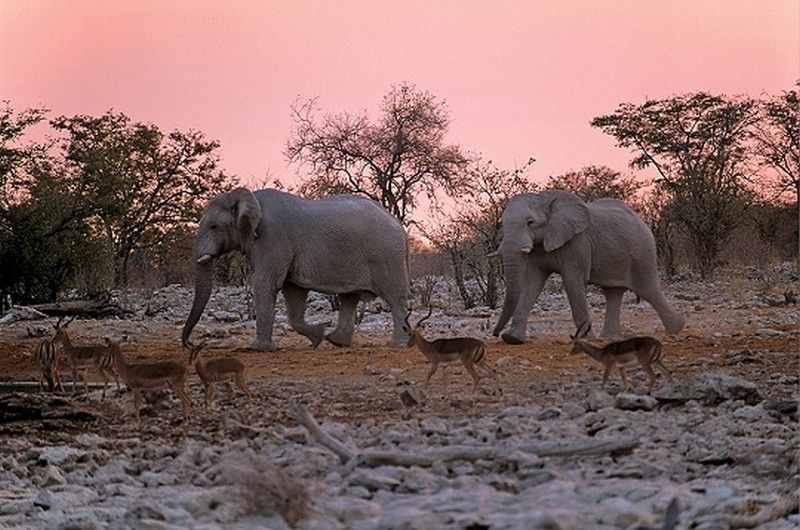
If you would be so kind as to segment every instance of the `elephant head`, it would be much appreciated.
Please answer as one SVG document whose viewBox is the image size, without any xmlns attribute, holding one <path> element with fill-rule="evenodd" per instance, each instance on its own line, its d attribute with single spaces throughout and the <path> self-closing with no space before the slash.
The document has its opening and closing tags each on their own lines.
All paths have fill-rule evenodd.
<svg viewBox="0 0 800 530">
<path fill-rule="evenodd" d="M 195 272 L 195 293 L 192 307 L 182 332 L 182 342 L 185 347 L 190 347 L 189 335 L 199 319 L 209 299 L 211 290 L 213 262 L 218 257 L 234 250 L 247 252 L 257 237 L 257 230 L 261 217 L 261 207 L 253 193 L 245 188 L 237 188 L 229 192 L 217 196 L 209 202 L 200 220 L 193 250 L 193 257 Z"/>
<path fill-rule="evenodd" d="M 528 255 L 540 244 L 545 252 L 553 252 L 567 244 L 570 240 L 588 228 L 590 221 L 590 212 L 582 199 L 570 193 L 559 190 L 550 190 L 536 194 L 521 194 L 511 198 L 502 215 L 502 241 L 498 252 L 503 260 L 506 285 L 506 294 L 500 318 L 493 332 L 495 336 L 499 335 L 513 314 L 525 285 L 526 272 L 531 260 Z"/>
</svg>

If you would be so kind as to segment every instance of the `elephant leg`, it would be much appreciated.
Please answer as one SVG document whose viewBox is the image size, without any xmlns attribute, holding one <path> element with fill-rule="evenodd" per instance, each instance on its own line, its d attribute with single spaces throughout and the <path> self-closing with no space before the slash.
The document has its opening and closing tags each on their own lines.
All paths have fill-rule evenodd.
<svg viewBox="0 0 800 530">
<path fill-rule="evenodd" d="M 623 296 L 626 290 L 624 287 L 610 287 L 602 289 L 606 299 L 606 311 L 602 335 L 604 338 L 620 337 L 620 311 Z"/>
<path fill-rule="evenodd" d="M 322 341 L 324 337 L 324 326 L 320 324 L 314 325 L 306 323 L 304 318 L 306 301 L 309 290 L 288 282 L 283 287 L 284 295 L 286 302 L 289 323 L 295 331 L 305 336 L 311 341 L 312 347 L 316 348 Z"/>
<path fill-rule="evenodd" d="M 500 335 L 504 342 L 511 344 L 520 344 L 524 343 L 527 333 L 527 323 L 529 314 L 533 306 L 537 300 L 546 281 L 549 276 L 549 274 L 535 267 L 531 266 L 527 275 L 526 279 L 529 284 L 527 289 L 524 290 L 515 309 L 509 331 Z"/>
<path fill-rule="evenodd" d="M 583 338 L 585 337 L 594 338 L 594 334 L 591 328 L 591 320 L 589 315 L 588 306 L 586 295 L 586 284 L 582 277 L 577 272 L 568 274 L 561 273 L 576 328 L 576 338 Z"/>
<path fill-rule="evenodd" d="M 672 335 L 678 334 L 685 327 L 685 320 L 672 309 L 657 284 L 657 280 L 653 280 L 654 285 L 644 289 L 636 290 L 635 293 L 652 305 L 656 311 L 665 327 L 667 334 Z"/>
<path fill-rule="evenodd" d="M 389 304 L 392 315 L 393 323 L 393 334 L 388 346 L 406 346 L 408 339 L 408 335 L 403 330 L 408 309 L 407 304 L 407 295 L 404 293 L 393 296 L 380 296 Z"/>
<path fill-rule="evenodd" d="M 255 350 L 272 351 L 276 349 L 272 339 L 277 291 L 272 285 L 264 281 L 253 281 L 253 289 L 254 303 L 256 315 L 256 337 L 250 347 Z"/>
<path fill-rule="evenodd" d="M 337 346 L 350 346 L 355 326 L 355 321 L 356 311 L 359 300 L 359 296 L 352 293 L 339 294 L 340 306 L 337 325 L 334 331 L 325 337 L 328 341 Z"/>
</svg>

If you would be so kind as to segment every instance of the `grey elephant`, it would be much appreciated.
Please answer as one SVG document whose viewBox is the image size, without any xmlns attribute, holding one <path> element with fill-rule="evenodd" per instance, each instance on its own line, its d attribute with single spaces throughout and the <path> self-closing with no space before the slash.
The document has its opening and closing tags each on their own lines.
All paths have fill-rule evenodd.
<svg viewBox="0 0 800 530">
<path fill-rule="evenodd" d="M 519 194 L 509 201 L 502 215 L 502 241 L 498 251 L 503 260 L 506 285 L 506 294 L 502 311 L 493 333 L 498 336 L 513 316 L 509 330 L 501 335 L 504 341 L 511 344 L 522 344 L 526 337 L 527 318 L 548 277 L 554 272 L 561 275 L 571 309 L 578 336 L 593 336 L 586 298 L 586 285 L 590 283 L 601 287 L 606 299 L 606 312 L 602 334 L 610 338 L 620 334 L 620 309 L 624 291 L 631 290 L 654 307 L 669 334 L 678 334 L 686 323 L 669 305 L 660 288 L 654 237 L 645 223 L 629 206 L 619 200 L 606 198 L 587 203 L 572 193 L 559 190 L 550 190 L 539 193 Z"/>
<path fill-rule="evenodd" d="M 320 200 L 310 200 L 272 189 L 251 192 L 243 187 L 212 198 L 201 217 L 194 245 L 195 289 L 193 304 L 182 332 L 183 346 L 191 345 L 189 338 L 207 303 L 211 292 L 212 265 L 215 258 L 234 250 L 242 251 L 250 260 L 256 317 L 256 337 L 250 347 L 260 350 L 275 350 L 272 338 L 276 297 L 283 290 L 290 326 L 308 339 L 315 348 L 325 338 L 339 346 L 350 345 L 354 331 L 356 308 L 359 300 L 380 297 L 390 306 L 394 322 L 393 345 L 405 344 L 407 337 L 403 330 L 409 287 L 407 267 L 407 241 L 405 231 L 399 222 L 377 203 L 364 197 L 342 195 Z M 331 334 L 324 336 L 324 326 L 307 324 L 304 317 L 306 300 L 309 290 L 338 295 L 341 301 L 337 326 Z"/>
</svg>

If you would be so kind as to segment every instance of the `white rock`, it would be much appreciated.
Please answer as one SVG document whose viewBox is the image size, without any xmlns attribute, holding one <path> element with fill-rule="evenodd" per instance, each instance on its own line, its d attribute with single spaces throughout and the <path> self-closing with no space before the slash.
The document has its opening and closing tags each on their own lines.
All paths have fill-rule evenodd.
<svg viewBox="0 0 800 530">
<path fill-rule="evenodd" d="M 613 407 L 615 402 L 613 396 L 601 390 L 595 389 L 590 390 L 586 411 L 596 411 L 604 408 Z"/>
<path fill-rule="evenodd" d="M 334 515 L 340 520 L 345 523 L 352 523 L 361 519 L 365 519 L 379 516 L 381 512 L 381 508 L 379 504 L 366 500 L 347 497 L 335 497 L 322 501 L 323 509 Z"/>
<path fill-rule="evenodd" d="M 79 457 L 85 455 L 85 451 L 75 448 L 67 446 L 55 446 L 45 448 L 39 455 L 38 459 L 40 463 L 47 463 L 52 465 L 61 466 L 69 461 L 73 461 Z"/>
<path fill-rule="evenodd" d="M 656 399 L 650 396 L 624 393 L 621 393 L 616 396 L 615 403 L 616 407 L 623 410 L 642 410 L 649 411 L 655 409 L 658 403 Z"/>
</svg>

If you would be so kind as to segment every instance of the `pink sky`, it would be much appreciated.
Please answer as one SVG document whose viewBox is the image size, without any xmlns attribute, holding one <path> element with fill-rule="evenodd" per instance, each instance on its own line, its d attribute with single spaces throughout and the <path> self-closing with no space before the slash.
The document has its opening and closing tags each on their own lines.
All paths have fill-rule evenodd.
<svg viewBox="0 0 800 530">
<path fill-rule="evenodd" d="M 605 164 L 624 171 L 629 156 L 608 137 L 588 125 L 592 117 L 613 111 L 620 102 L 635 102 L 690 91 L 756 95 L 789 89 L 800 76 L 800 4 L 799 0 L 707 1 L 519 1 L 515 2 L 441 1 L 400 2 L 304 1 L 277 2 L 213 1 L 22 1 L 0 0 L 0 99 L 8 99 L 17 110 L 42 103 L 56 114 L 100 114 L 112 107 L 139 121 L 153 122 L 164 129 L 198 129 L 222 142 L 222 166 L 246 180 L 259 180 L 267 173 L 286 179 L 296 173 L 281 154 L 291 130 L 290 105 L 297 97 L 319 97 L 319 107 L 331 111 L 374 110 L 391 85 L 406 80 L 446 100 L 452 115 L 450 140 L 507 168 L 532 156 L 538 160 L 533 173 L 538 179 L 590 164 Z"/>
</svg>

